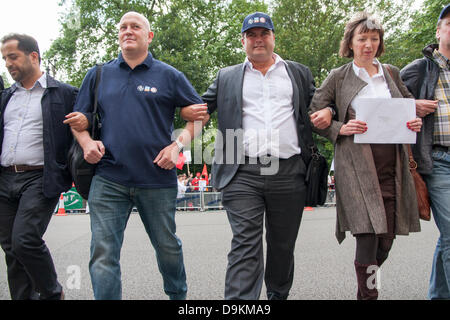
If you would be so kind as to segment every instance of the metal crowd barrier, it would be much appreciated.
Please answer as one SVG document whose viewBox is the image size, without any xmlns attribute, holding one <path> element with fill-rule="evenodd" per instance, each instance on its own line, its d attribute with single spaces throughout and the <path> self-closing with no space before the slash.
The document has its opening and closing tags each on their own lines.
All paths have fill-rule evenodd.
<svg viewBox="0 0 450 320">
<path fill-rule="evenodd" d="M 222 210 L 223 206 L 221 200 L 221 192 L 216 192 L 196 191 L 194 192 L 185 192 L 181 197 L 176 199 L 176 209 L 179 211 L 197 211 L 218 210 Z M 86 213 L 86 201 L 80 198 L 75 207 L 75 203 L 73 200 L 73 194 L 67 193 L 63 195 L 66 203 L 66 213 Z M 331 207 L 336 205 L 336 198 L 335 189 L 328 189 L 326 201 L 323 207 Z M 55 213 L 58 212 L 59 203 L 55 209 Z M 137 208 L 133 208 L 132 212 L 137 212 Z"/>
<path fill-rule="evenodd" d="M 221 192 L 216 192 L 197 191 L 191 192 L 184 193 L 181 197 L 177 199 L 176 209 L 182 211 L 198 211 L 215 210 L 219 210 L 223 209 L 221 201 Z"/>
<path fill-rule="evenodd" d="M 223 206 L 221 200 L 221 192 L 211 192 L 197 191 L 195 192 L 190 192 L 184 193 L 181 198 L 177 198 L 177 202 L 176 209 L 182 211 L 195 211 L 218 210 L 222 210 Z M 332 207 L 336 205 L 336 198 L 335 189 L 328 189 L 327 196 L 325 203 L 322 207 Z"/>
</svg>

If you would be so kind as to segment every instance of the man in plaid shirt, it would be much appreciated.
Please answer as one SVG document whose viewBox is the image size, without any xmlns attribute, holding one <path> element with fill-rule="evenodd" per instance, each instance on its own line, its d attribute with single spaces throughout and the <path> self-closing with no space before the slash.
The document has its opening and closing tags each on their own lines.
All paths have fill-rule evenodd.
<svg viewBox="0 0 450 320">
<path fill-rule="evenodd" d="M 417 115 L 423 118 L 422 132 L 417 136 L 417 143 L 413 148 L 414 157 L 418 165 L 418 170 L 424 177 L 430 194 L 433 216 L 440 233 L 434 256 L 428 297 L 432 299 L 450 299 L 450 3 L 442 9 L 437 25 L 436 36 L 439 43 L 430 45 L 423 50 L 424 58 L 416 60 L 405 67 L 401 72 L 403 80 L 416 99 L 427 99 L 433 101 L 425 101 L 417 107 Z"/>
</svg>

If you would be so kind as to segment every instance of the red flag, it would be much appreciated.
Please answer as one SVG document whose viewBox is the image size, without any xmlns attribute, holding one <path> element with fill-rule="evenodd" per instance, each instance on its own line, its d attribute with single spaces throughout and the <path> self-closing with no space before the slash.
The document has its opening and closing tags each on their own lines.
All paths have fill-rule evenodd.
<svg viewBox="0 0 450 320">
<path fill-rule="evenodd" d="M 208 177 L 207 167 L 206 164 L 204 164 L 203 171 L 202 170 L 202 175 L 204 175 L 206 179 L 207 183 L 207 185 L 209 181 L 207 180 L 209 180 Z"/>
<path fill-rule="evenodd" d="M 176 162 L 176 167 L 180 170 L 182 170 L 185 163 L 186 159 L 185 155 L 181 152 L 180 152 L 177 163 Z"/>
</svg>

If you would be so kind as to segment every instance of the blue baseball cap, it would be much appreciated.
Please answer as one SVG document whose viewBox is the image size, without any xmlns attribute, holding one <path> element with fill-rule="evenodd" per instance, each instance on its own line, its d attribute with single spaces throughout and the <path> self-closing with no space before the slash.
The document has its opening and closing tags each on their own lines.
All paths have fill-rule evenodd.
<svg viewBox="0 0 450 320">
<path fill-rule="evenodd" d="M 445 17 L 449 12 L 450 14 L 450 4 L 448 4 L 448 5 L 444 7 L 439 16 L 439 20 L 438 21 L 444 18 L 445 18 Z"/>
<path fill-rule="evenodd" d="M 274 28 L 273 23 L 269 15 L 266 14 L 261 12 L 256 12 L 251 14 L 250 14 L 245 18 L 242 26 L 241 33 L 243 33 L 248 30 L 252 28 L 258 27 L 265 28 L 270 30 L 275 31 Z"/>
</svg>

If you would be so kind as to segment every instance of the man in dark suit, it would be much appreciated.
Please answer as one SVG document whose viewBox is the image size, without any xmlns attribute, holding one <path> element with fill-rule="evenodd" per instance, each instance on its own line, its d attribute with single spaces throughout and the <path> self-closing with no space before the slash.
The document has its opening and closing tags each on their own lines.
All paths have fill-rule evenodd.
<svg viewBox="0 0 450 320">
<path fill-rule="evenodd" d="M 0 75 L 0 94 L 4 89 L 4 83 L 2 78 Z"/>
<path fill-rule="evenodd" d="M 16 83 L 1 93 L 0 116 L 0 243 L 5 253 L 10 293 L 13 300 L 41 299 L 55 300 L 64 298 L 62 287 L 57 280 L 57 276 L 51 255 L 42 237 L 46 230 L 58 201 L 60 194 L 71 188 L 72 180 L 66 164 L 67 155 L 72 139 L 70 128 L 63 123 L 66 114 L 72 111 L 77 92 L 75 88 L 57 81 L 40 70 L 40 53 L 37 41 L 28 35 L 12 34 L 1 39 L 1 52 L 7 68 Z"/>
<path fill-rule="evenodd" d="M 305 201 L 305 174 L 311 155 L 308 145 L 312 144 L 312 133 L 306 111 L 315 90 L 312 74 L 307 67 L 295 62 L 287 62 L 273 52 L 275 44 L 274 26 L 268 14 L 257 12 L 246 17 L 243 23 L 241 41 L 247 57 L 244 63 L 222 69 L 202 98 L 208 105 L 208 114 L 217 110 L 219 134 L 216 138 L 215 154 L 212 168 L 213 186 L 222 191 L 222 202 L 226 210 L 233 234 L 231 250 L 228 256 L 225 289 L 225 299 L 258 299 L 265 279 L 268 299 L 286 299 L 292 286 L 294 271 L 294 250 Z M 264 217 L 266 227 L 267 261 L 264 269 L 263 242 Z M 193 120 L 192 116 L 186 113 L 183 118 Z"/>
</svg>

